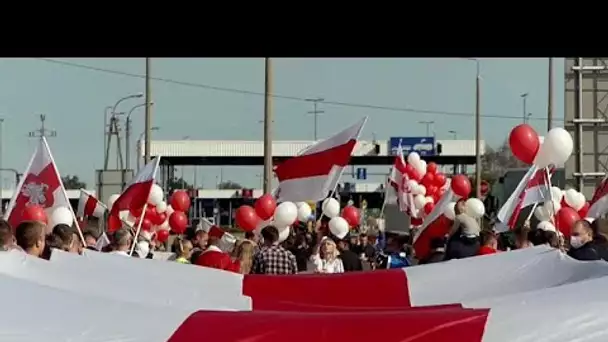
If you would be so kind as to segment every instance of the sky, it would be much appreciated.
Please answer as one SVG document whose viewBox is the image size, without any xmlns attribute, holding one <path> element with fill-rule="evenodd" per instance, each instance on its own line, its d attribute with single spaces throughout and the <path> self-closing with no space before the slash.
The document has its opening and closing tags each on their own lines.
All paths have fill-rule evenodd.
<svg viewBox="0 0 608 342">
<path fill-rule="evenodd" d="M 362 59 L 304 59 L 292 58 L 273 60 L 274 94 L 298 99 L 274 98 L 275 140 L 313 140 L 313 118 L 306 112 L 312 110 L 312 104 L 302 99 L 320 97 L 329 102 L 353 104 L 348 106 L 325 103 L 318 107 L 326 112 L 319 118 L 318 136 L 325 137 L 365 116 L 369 117 L 361 139 L 387 139 L 391 137 L 425 136 L 427 127 L 418 121 L 435 121 L 431 129 L 438 139 L 452 139 L 451 130 L 456 131 L 458 139 L 474 139 L 475 79 L 475 62 L 463 59 Z M 144 91 L 145 60 L 141 58 L 72 58 L 68 59 L 6 58 L 0 61 L 0 118 L 4 119 L 2 134 L 2 167 L 24 170 L 36 143 L 27 133 L 40 127 L 39 114 L 47 114 L 47 128 L 57 131 L 57 136 L 48 139 L 61 175 L 74 174 L 86 182 L 89 189 L 94 189 L 95 170 L 102 167 L 104 109 L 126 95 Z M 153 135 L 153 140 L 174 140 L 186 136 L 198 140 L 262 140 L 264 76 L 264 60 L 260 58 L 211 59 L 207 58 L 153 58 L 151 64 L 152 77 L 165 79 L 152 81 L 153 125 L 160 127 Z M 480 59 L 481 81 L 482 138 L 491 146 L 496 147 L 503 143 L 512 127 L 522 122 L 522 93 L 529 93 L 526 110 L 533 114 L 530 122 L 541 135 L 547 130 L 548 59 L 497 59 Z M 261 167 L 227 167 L 222 168 L 222 180 L 232 180 L 249 187 L 259 187 Z M 564 60 L 556 59 L 554 65 L 554 113 L 557 125 L 563 125 L 564 109 Z M 215 188 L 220 176 L 220 167 L 199 167 L 197 184 L 205 188 Z M 132 156 L 136 155 L 134 143 L 144 127 L 144 111 L 142 107 L 133 115 Z M 118 111 L 127 111 L 133 106 L 144 102 L 142 98 L 121 103 Z M 1 178 L 4 188 L 14 187 L 13 175 L 5 171 Z M 193 168 L 185 167 L 184 178 L 193 181 Z M 116 166 L 112 151 L 110 167 Z M 216 88 L 230 88 L 238 91 L 227 91 Z M 381 168 L 367 173 L 387 171 Z M 172 83 L 165 80 L 181 82 L 189 85 Z M 433 114 L 424 111 L 445 112 Z"/>
</svg>

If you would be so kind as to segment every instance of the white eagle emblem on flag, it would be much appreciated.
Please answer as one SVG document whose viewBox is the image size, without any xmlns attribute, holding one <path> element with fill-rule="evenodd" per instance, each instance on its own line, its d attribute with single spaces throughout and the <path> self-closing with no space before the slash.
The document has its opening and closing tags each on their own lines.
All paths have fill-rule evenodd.
<svg viewBox="0 0 608 342">
<path fill-rule="evenodd" d="M 22 188 L 21 194 L 29 199 L 27 205 L 39 205 L 44 206 L 47 200 L 46 196 L 45 194 L 49 187 L 47 184 L 39 183 L 35 183 L 31 182 L 33 183 L 24 184 Z"/>
</svg>

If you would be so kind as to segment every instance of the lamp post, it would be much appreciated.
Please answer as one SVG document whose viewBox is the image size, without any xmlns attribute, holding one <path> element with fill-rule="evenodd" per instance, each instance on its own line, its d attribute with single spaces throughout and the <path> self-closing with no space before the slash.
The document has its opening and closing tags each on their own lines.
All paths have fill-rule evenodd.
<svg viewBox="0 0 608 342">
<path fill-rule="evenodd" d="M 138 93 L 125 96 L 116 101 L 116 103 L 112 106 L 108 106 L 105 108 L 104 115 L 104 165 L 107 158 L 109 146 L 107 146 L 106 137 L 106 127 L 108 123 L 108 114 L 115 117 L 118 105 L 124 101 L 131 99 L 143 97 L 143 93 Z"/>
<path fill-rule="evenodd" d="M 457 131 L 453 130 L 451 130 L 447 132 L 453 135 L 453 140 L 457 140 Z"/>
<path fill-rule="evenodd" d="M 146 130 L 139 135 L 138 144 L 138 149 L 137 147 L 138 152 L 137 161 L 137 171 L 141 170 L 140 169 L 140 165 L 142 150 L 142 138 L 143 140 L 145 133 L 146 135 Z M 150 128 L 150 131 L 157 131 L 161 128 L 157 126 L 155 126 Z"/>
<path fill-rule="evenodd" d="M 130 168 L 130 143 L 131 130 L 130 132 L 131 124 L 131 114 L 137 109 L 146 106 L 146 103 L 142 103 L 131 108 L 126 117 L 126 126 L 125 130 L 126 134 L 126 147 L 125 155 L 126 157 L 126 169 L 129 170 Z M 155 103 L 151 102 L 150 104 L 151 106 Z"/>
</svg>

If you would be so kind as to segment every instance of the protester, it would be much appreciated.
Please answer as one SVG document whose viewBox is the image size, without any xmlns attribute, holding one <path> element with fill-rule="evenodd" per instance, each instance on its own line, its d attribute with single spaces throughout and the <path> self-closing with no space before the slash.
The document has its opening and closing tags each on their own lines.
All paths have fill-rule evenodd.
<svg viewBox="0 0 608 342">
<path fill-rule="evenodd" d="M 295 241 L 293 247 L 288 250 L 294 255 L 296 259 L 297 267 L 298 272 L 303 272 L 307 270 L 308 266 L 308 262 L 311 256 L 313 251 L 312 247 L 310 243 L 306 237 L 306 233 L 302 232 L 298 232 L 295 237 Z"/>
<path fill-rule="evenodd" d="M 239 243 L 234 250 L 234 258 L 235 268 L 239 273 L 244 274 L 250 274 L 251 270 L 255 253 L 256 244 L 250 240 L 244 240 Z"/>
<path fill-rule="evenodd" d="M 533 247 L 533 243 L 530 241 L 529 236 L 531 230 L 530 229 L 529 222 L 526 222 L 523 226 L 519 226 L 514 229 L 515 241 L 515 245 L 516 249 L 521 249 L 526 248 Z"/>
<path fill-rule="evenodd" d="M 445 260 L 457 259 L 471 257 L 477 255 L 480 246 L 479 237 L 480 229 L 477 221 L 473 218 L 465 214 L 460 214 L 457 218 L 460 225 L 458 229 L 461 233 L 457 236 L 453 236 L 447 245 L 446 250 Z"/>
<path fill-rule="evenodd" d="M 193 246 L 191 241 L 184 238 L 180 236 L 174 240 L 174 251 L 177 257 L 175 261 L 182 264 L 191 264 L 190 259 L 192 255 Z"/>
<path fill-rule="evenodd" d="M 15 247 L 15 238 L 12 231 L 12 228 L 8 222 L 4 220 L 0 220 L 0 251 L 9 251 Z"/>
<path fill-rule="evenodd" d="M 83 236 L 85 240 L 85 244 L 87 245 L 84 247 L 88 249 L 92 249 L 96 250 L 97 240 L 95 236 L 92 231 L 88 230 L 87 230 L 83 232 Z"/>
<path fill-rule="evenodd" d="M 376 249 L 373 244 L 370 240 L 368 235 L 366 234 L 361 234 L 359 237 L 359 244 L 358 249 L 355 249 L 354 252 L 359 253 L 363 260 L 367 260 L 369 261 L 373 260 L 376 253 Z"/>
<path fill-rule="evenodd" d="M 350 250 L 350 242 L 348 238 L 338 240 L 339 257 L 342 261 L 343 267 L 345 272 L 358 271 L 362 271 L 363 269 L 362 262 L 358 254 Z"/>
<path fill-rule="evenodd" d="M 419 264 L 429 264 L 444 261 L 445 257 L 445 250 L 446 238 L 433 238 L 430 242 L 430 246 L 431 252 L 428 257 L 419 261 Z"/>
<path fill-rule="evenodd" d="M 481 245 L 477 254 L 480 255 L 486 255 L 493 254 L 497 253 L 498 245 L 498 240 L 496 235 L 493 231 L 489 230 L 484 230 L 480 232 L 480 243 Z"/>
<path fill-rule="evenodd" d="M 570 244 L 571 248 L 568 252 L 569 256 L 575 259 L 583 261 L 596 260 L 600 260 L 601 258 L 599 254 L 595 249 L 593 245 L 593 230 L 589 222 L 585 220 L 579 220 L 574 225 L 571 231 Z"/>
<path fill-rule="evenodd" d="M 219 246 L 221 243 L 221 239 L 216 236 L 209 236 L 208 245 L 207 249 L 200 254 L 196 260 L 195 265 L 219 269 L 233 271 L 235 272 L 238 271 L 237 266 L 232 260 L 229 254 L 224 252 Z"/>
<path fill-rule="evenodd" d="M 193 246 L 192 255 L 190 259 L 190 263 L 194 264 L 203 251 L 207 248 L 209 236 L 207 231 L 206 231 L 201 227 L 192 227 L 187 230 L 187 235 Z"/>
<path fill-rule="evenodd" d="M 336 243 L 328 237 L 325 237 L 321 239 L 319 244 L 313 249 L 313 253 L 311 257 L 311 260 L 314 266 L 313 271 L 319 273 L 344 273 L 344 267 L 341 259 L 338 257 L 340 253 L 337 248 Z"/>
<path fill-rule="evenodd" d="M 593 239 L 592 244 L 594 248 L 598 253 L 603 260 L 608 261 L 608 219 L 599 218 L 590 223 L 593 230 Z"/>
<path fill-rule="evenodd" d="M 130 256 L 130 251 L 132 243 L 132 239 L 131 232 L 128 230 L 123 228 L 115 232 L 114 235 L 111 254 L 126 256 Z"/>
<path fill-rule="evenodd" d="M 37 221 L 23 221 L 15 228 L 15 238 L 18 246 L 20 246 L 23 251 L 28 254 L 37 257 L 41 257 L 45 247 L 45 237 L 46 225 Z"/>
<path fill-rule="evenodd" d="M 251 273 L 258 274 L 293 274 L 297 273 L 297 263 L 294 255 L 279 245 L 279 233 L 276 227 L 272 226 L 263 227 L 261 234 L 264 241 L 264 245 L 259 252 L 255 255 L 252 267 Z"/>
</svg>

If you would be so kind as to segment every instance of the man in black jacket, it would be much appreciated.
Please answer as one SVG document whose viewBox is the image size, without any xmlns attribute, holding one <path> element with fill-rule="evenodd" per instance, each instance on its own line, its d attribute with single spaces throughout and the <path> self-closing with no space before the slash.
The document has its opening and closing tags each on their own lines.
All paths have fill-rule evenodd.
<svg viewBox="0 0 608 342">
<path fill-rule="evenodd" d="M 460 235 L 454 236 L 448 241 L 445 256 L 445 260 L 458 259 L 476 256 L 480 246 L 479 236 L 480 230 L 479 226 L 476 220 L 465 214 L 460 214 L 456 217 L 460 225 L 459 230 L 461 231 Z"/>
<path fill-rule="evenodd" d="M 600 260 L 601 258 L 599 254 L 593 246 L 593 230 L 589 222 L 585 220 L 578 220 L 572 228 L 571 233 L 570 244 L 571 248 L 568 252 L 569 256 L 577 260 L 585 261 L 596 260 Z"/>
<path fill-rule="evenodd" d="M 340 257 L 342 261 L 344 268 L 344 272 L 356 271 L 360 271 L 363 269 L 361 260 L 358 254 L 350 250 L 350 245 L 348 237 L 338 241 L 338 246 L 340 253 Z"/>
</svg>

